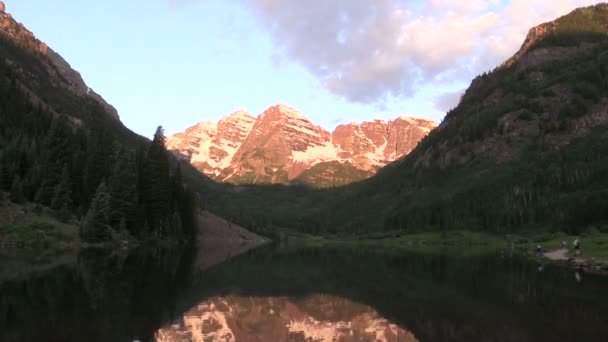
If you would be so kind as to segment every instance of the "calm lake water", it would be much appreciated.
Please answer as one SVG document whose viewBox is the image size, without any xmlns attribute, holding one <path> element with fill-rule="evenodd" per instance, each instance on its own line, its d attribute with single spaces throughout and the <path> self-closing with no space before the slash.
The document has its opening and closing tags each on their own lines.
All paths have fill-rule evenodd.
<svg viewBox="0 0 608 342">
<path fill-rule="evenodd" d="M 192 271 L 193 253 L 186 251 L 138 251 L 123 255 L 92 250 L 81 253 L 75 265 L 63 266 L 22 279 L 14 279 L 0 284 L 0 341 L 261 341 L 604 341 L 608 340 L 608 278 L 551 266 L 538 267 L 536 263 L 504 253 L 472 257 L 457 257 L 445 255 L 428 255 L 360 249 L 280 248 L 271 246 L 256 250 L 204 271 Z"/>
</svg>

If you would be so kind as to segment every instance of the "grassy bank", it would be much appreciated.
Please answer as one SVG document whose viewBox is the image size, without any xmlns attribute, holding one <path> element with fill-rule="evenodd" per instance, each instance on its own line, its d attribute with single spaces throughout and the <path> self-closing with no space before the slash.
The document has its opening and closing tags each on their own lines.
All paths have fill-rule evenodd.
<svg viewBox="0 0 608 342">
<path fill-rule="evenodd" d="M 78 227 L 76 222 L 63 223 L 57 220 L 49 209 L 29 204 L 20 205 L 5 201 L 0 206 L 0 279 L 10 277 L 17 277 L 21 274 L 25 274 L 64 264 L 73 263 L 76 259 L 77 251 L 81 245 L 78 233 Z"/>
<path fill-rule="evenodd" d="M 583 258 L 603 262 L 608 262 L 608 233 L 590 232 L 576 236 L 570 236 L 563 233 L 548 233 L 542 232 L 514 235 L 499 235 L 469 231 L 430 232 L 407 234 L 395 231 L 378 234 L 355 236 L 316 236 L 294 232 L 284 234 L 281 239 L 281 243 L 291 245 L 326 246 L 345 246 L 379 248 L 389 251 L 407 250 L 422 253 L 439 253 L 465 255 L 471 255 L 482 254 L 494 251 L 507 250 L 527 255 L 533 255 L 534 248 L 540 244 L 548 251 L 559 249 L 564 239 L 570 248 L 575 238 L 582 242 Z"/>
<path fill-rule="evenodd" d="M 10 202 L 5 202 L 0 207 L 0 242 L 3 250 L 16 248 L 21 249 L 34 249 L 38 251 L 43 251 L 61 252 L 79 247 L 80 240 L 78 234 L 78 229 L 77 222 L 62 222 L 56 219 L 49 209 L 29 204 L 18 205 Z"/>
</svg>

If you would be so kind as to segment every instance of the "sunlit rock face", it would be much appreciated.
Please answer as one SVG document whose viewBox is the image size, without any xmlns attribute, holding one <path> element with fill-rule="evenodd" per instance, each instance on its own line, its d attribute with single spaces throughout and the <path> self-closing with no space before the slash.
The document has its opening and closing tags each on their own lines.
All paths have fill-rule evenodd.
<svg viewBox="0 0 608 342">
<path fill-rule="evenodd" d="M 276 342 L 286 341 L 293 342 L 398 342 L 417 341 L 416 337 L 410 332 L 383 318 L 371 307 L 353 302 L 347 299 L 324 295 L 313 295 L 303 298 L 273 297 L 244 297 L 234 296 L 213 298 L 198 304 L 173 322 L 157 331 L 154 339 L 159 342 L 187 341 L 200 342 Z"/>
<path fill-rule="evenodd" d="M 223 118 L 218 122 L 201 122 L 183 132 L 167 137 L 167 148 L 211 178 L 217 181 L 241 184 L 276 183 L 304 182 L 313 185 L 324 180 L 323 167 L 313 167 L 328 164 L 339 165 L 343 175 L 332 175 L 332 177 L 342 177 L 335 182 L 345 184 L 372 176 L 378 169 L 408 154 L 438 123 L 429 120 L 407 116 L 402 116 L 390 121 L 376 120 L 359 124 L 353 123 L 338 126 L 331 133 L 323 128 L 315 125 L 297 110 L 284 104 L 278 104 L 267 109 L 256 118 L 242 109 Z M 307 170 L 306 177 L 299 177 Z"/>
</svg>

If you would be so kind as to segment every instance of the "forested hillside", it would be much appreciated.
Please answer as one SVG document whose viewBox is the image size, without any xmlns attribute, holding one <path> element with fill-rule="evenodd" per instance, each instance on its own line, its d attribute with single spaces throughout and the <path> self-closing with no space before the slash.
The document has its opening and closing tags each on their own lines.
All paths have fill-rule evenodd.
<svg viewBox="0 0 608 342">
<path fill-rule="evenodd" d="M 314 191 L 301 187 L 234 188 L 234 194 L 220 196 L 210 204 L 217 211 L 243 225 L 263 230 L 277 231 L 285 227 L 313 233 L 366 233 L 391 230 L 407 231 L 469 229 L 497 232 L 527 231 L 535 229 L 576 233 L 590 229 L 605 230 L 608 224 L 608 83 L 608 4 L 579 9 L 566 16 L 532 29 L 520 51 L 502 66 L 473 80 L 458 106 L 447 114 L 441 125 L 422 140 L 410 155 L 384 168 L 372 179 L 350 186 L 324 191 Z"/>
<path fill-rule="evenodd" d="M 139 238 L 155 237 L 167 239 L 188 240 L 194 238 L 199 201 L 196 195 L 184 187 L 180 167 L 171 162 L 164 145 L 164 132 L 160 126 L 151 143 L 128 130 L 96 101 L 79 97 L 52 86 L 51 81 L 33 72 L 43 70 L 37 66 L 45 57 L 30 50 L 24 49 L 3 38 L 0 42 L 4 52 L 21 56 L 20 60 L 31 74 L 49 83 L 45 91 L 41 88 L 34 95 L 27 80 L 3 59 L 0 63 L 0 195 L 15 203 L 35 203 L 37 212 L 49 206 L 59 220 L 80 226 L 81 239 L 90 242 L 100 242 L 119 237 L 133 236 Z M 32 82 L 40 86 L 44 82 Z"/>
</svg>

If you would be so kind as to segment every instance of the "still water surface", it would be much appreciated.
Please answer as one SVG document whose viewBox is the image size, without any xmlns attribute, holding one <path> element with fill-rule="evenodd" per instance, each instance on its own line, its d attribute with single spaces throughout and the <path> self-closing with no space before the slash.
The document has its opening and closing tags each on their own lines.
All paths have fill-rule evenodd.
<svg viewBox="0 0 608 342">
<path fill-rule="evenodd" d="M 192 269 L 194 254 L 188 251 L 138 251 L 122 255 L 93 250 L 80 253 L 77 264 L 63 266 L 25 278 L 8 280 L 0 284 L 0 341 L 258 341 L 262 342 L 287 341 L 606 341 L 608 337 L 608 278 L 589 274 L 575 275 L 574 271 L 549 265 L 539 268 L 537 264 L 506 253 L 469 257 L 342 248 L 282 248 L 271 246 L 259 249 L 203 271 Z"/>
</svg>

